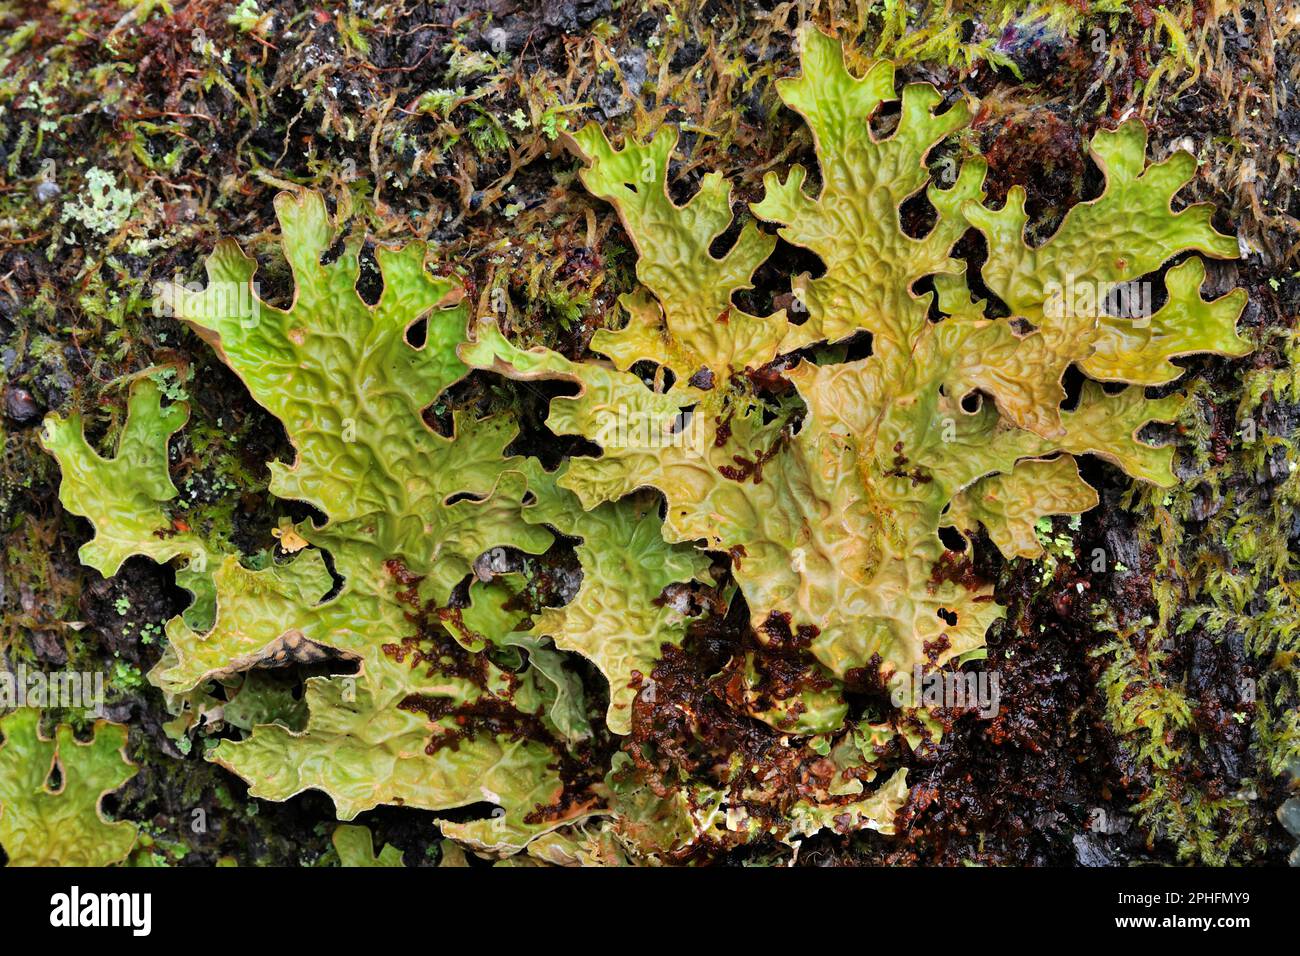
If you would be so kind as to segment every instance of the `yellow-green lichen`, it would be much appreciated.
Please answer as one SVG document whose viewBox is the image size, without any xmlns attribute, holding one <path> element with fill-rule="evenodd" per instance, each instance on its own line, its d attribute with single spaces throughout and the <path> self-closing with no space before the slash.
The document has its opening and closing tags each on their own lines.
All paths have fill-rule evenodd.
<svg viewBox="0 0 1300 956">
<path fill-rule="evenodd" d="M 980 525 L 1006 557 L 1037 557 L 1036 521 L 1096 505 L 1074 456 L 1093 454 L 1152 485 L 1173 485 L 1172 451 L 1140 438 L 1144 426 L 1177 418 L 1183 397 L 1147 398 L 1142 387 L 1173 382 L 1182 354 L 1248 352 L 1235 327 L 1245 293 L 1204 299 L 1205 264 L 1194 256 L 1158 274 L 1177 255 L 1235 256 L 1237 243 L 1211 228 L 1207 206 L 1171 207 L 1195 165 L 1185 153 L 1148 166 L 1145 125 L 1131 120 L 1091 141 L 1107 185 L 1099 198 L 1073 206 L 1051 238 L 1031 247 L 1022 189 L 997 210 L 985 205 L 983 161 L 968 160 L 947 189 L 929 183 L 928 153 L 972 121 L 971 102 L 947 107 L 929 84 L 896 87 L 892 63 L 850 71 L 839 41 L 811 28 L 800 34 L 802 72 L 776 87 L 811 130 L 819 168 L 770 173 L 750 212 L 826 264 L 824 276 L 793 275 L 791 309 L 755 316 L 736 304 L 777 241 L 748 218 L 722 254 L 711 251 L 734 224 L 730 185 L 714 173 L 681 205 L 668 194 L 674 129 L 616 148 L 595 125 L 572 134 L 586 188 L 615 207 L 636 249 L 640 289 L 621 298 L 627 324 L 591 339 L 607 362 L 518 347 L 495 320 L 474 317 L 456 282 L 430 274 L 425 243 L 375 251 L 382 293 L 373 305 L 358 293 L 363 236 L 339 235 L 321 194 L 299 189 L 275 200 L 295 297 L 282 309 L 258 297 L 254 260 L 227 239 L 209 257 L 204 291 L 171 290 L 165 301 L 243 381 L 253 399 L 283 424 L 295 458 L 271 464 L 271 494 L 312 506 L 322 518 L 278 527 L 278 555 L 255 564 L 175 526 L 166 442 L 187 414 L 145 379 L 135 387 L 115 459 L 100 458 L 73 419 L 52 422 L 45 441 L 64 469 L 63 503 L 97 527 L 83 559 L 110 574 L 131 554 L 188 559 L 207 587 L 204 611 L 170 621 L 166 655 L 150 677 L 174 701 L 197 700 L 217 683 L 234 689 L 259 669 L 312 664 L 303 714 L 251 706 L 209 756 L 249 782 L 252 796 L 283 801 L 309 788 L 327 792 L 345 821 L 383 803 L 441 811 L 486 801 L 500 808 L 491 818 L 441 823 L 442 833 L 482 854 L 508 856 L 538 841 L 536 859 L 673 859 L 695 846 L 800 839 L 823 829 L 892 833 L 909 785 L 889 747 L 921 749 L 941 726 L 922 706 L 850 719 L 844 685 L 903 684 L 913 673 L 978 656 L 999 608 L 991 585 L 955 573 L 940 530 L 955 527 L 972 547 Z M 778 734 L 797 793 L 779 777 L 756 779 L 737 753 L 693 779 L 658 780 L 639 739 L 602 774 L 583 764 L 596 737 L 633 734 L 663 657 L 680 652 L 696 609 L 666 592 L 713 586 L 720 604 L 743 602 L 755 638 L 727 671 L 727 701 Z M 549 429 L 598 444 L 600 455 L 573 455 L 553 473 L 507 450 L 517 433 L 513 420 L 455 412 L 445 434 L 428 425 L 424 413 L 473 369 L 573 383 L 577 393 L 550 399 Z M 493 548 L 538 556 L 556 537 L 574 537 L 583 579 L 571 601 L 524 620 L 506 575 L 487 582 L 476 562 Z M 1168 300 L 1154 315 L 1107 315 L 1103 302 L 1129 282 L 1163 282 Z M 973 299 L 955 243 L 974 228 L 990 250 L 979 275 L 1010 314 Z M 579 653 L 600 668 L 610 691 L 603 729 L 566 654 Z M 760 650 L 798 661 L 796 687 L 767 688 Z M 924 236 L 904 230 L 901 208 L 922 190 L 937 215 Z M 339 857 L 375 859 L 367 830 L 335 831 Z M 1072 364 L 1091 376 L 1070 408 L 1062 381 Z M 899 104 L 897 127 L 883 136 L 869 122 L 887 102 Z M 500 124 L 479 128 L 478 150 L 496 150 Z M 728 562 L 734 587 L 707 572 Z"/>
<path fill-rule="evenodd" d="M 1190 249 L 1225 258 L 1236 254 L 1235 242 L 1210 227 L 1208 207 L 1169 208 L 1195 164 L 1184 153 L 1147 167 L 1145 126 L 1135 120 L 1096 135 L 1092 147 L 1108 178 L 1103 195 L 1070 210 L 1057 232 L 1038 248 L 1025 244 L 1024 191 L 1013 190 L 999 211 L 982 205 L 983 162 L 967 162 L 949 189 L 928 188 L 938 222 L 919 239 L 903 232 L 899 207 L 927 183 L 926 153 L 971 117 L 964 102 L 936 114 L 940 96 L 926 84 L 905 87 L 897 129 L 881 139 L 867 121 L 894 93 L 892 66 L 877 62 L 860 79 L 847 71 L 838 42 L 811 28 L 801 34 L 803 74 L 777 84 L 782 98 L 808 121 L 818 148 L 820 186 L 813 192 L 804 168 L 767 176 L 767 195 L 751 207 L 757 216 L 780 223 L 784 240 L 815 252 L 827 267 L 823 277 L 793 279 L 803 321 L 746 315 L 731 302 L 772 245 L 749 223 L 720 260 L 708 248 L 731 221 L 728 188 L 712 175 L 685 206 L 668 200 L 666 173 L 672 133 L 615 150 L 594 126 L 575 134 L 588 188 L 614 203 L 640 253 L 638 276 L 655 297 L 624 296 L 628 325 L 592 340 L 615 367 L 514 347 L 488 322 L 460 352 L 467 362 L 521 379 L 560 378 L 579 384 L 579 394 L 552 400 L 548 425 L 558 434 L 581 435 L 602 444 L 602 457 L 574 459 L 560 482 L 591 508 L 649 486 L 664 492 L 667 540 L 728 552 L 757 630 L 776 616 L 813 630 L 812 653 L 839 679 L 875 665 L 885 680 L 902 679 L 919 663 L 940 664 L 978 648 L 999 611 L 988 586 L 966 587 L 935 573 L 944 554 L 939 528 L 982 520 L 1008 555 L 1035 553 L 1023 527 L 1041 515 L 1082 511 L 1097 500 L 1069 459 L 1093 453 L 1150 482 L 1172 484 L 1172 449 L 1151 447 L 1137 437 L 1144 424 L 1176 418 L 1181 398 L 1146 399 L 1137 387 L 1111 394 L 1088 382 L 1075 409 L 1062 411 L 1064 371 L 1076 361 L 1106 380 L 1154 385 L 1178 372 L 1166 360 L 1195 350 L 1242 355 L 1250 346 L 1234 332 L 1244 293 L 1205 302 L 1199 292 L 1204 267 L 1195 259 L 1168 272 L 1169 302 L 1154 317 L 1112 318 L 1100 311 L 1108 290 L 1158 270 L 1166 260 Z M 746 373 L 811 344 L 840 341 L 862 331 L 872 334 L 869 358 L 823 365 L 805 356 L 786 373 L 803 404 L 764 402 Z M 989 319 L 962 281 L 966 264 L 949 256 L 958 237 L 972 226 L 984 233 L 991 252 L 981 274 L 1013 314 Z M 676 377 L 671 387 L 654 391 L 626 370 L 639 360 L 667 367 Z M 1056 306 L 1062 289 L 1085 286 L 1102 291 L 1089 309 Z M 930 321 L 931 295 L 917 292 L 918 281 L 936 275 L 941 321 Z M 648 421 L 647 440 L 626 436 L 625 420 Z"/>
<path fill-rule="evenodd" d="M 77 740 L 70 725 L 58 725 L 53 739 L 44 738 L 39 732 L 40 710 L 25 708 L 0 719 L 0 732 L 4 739 L 0 747 L 0 843 L 12 866 L 104 866 L 123 862 L 136 842 L 136 825 L 126 821 L 109 821 L 100 807 L 104 796 L 122 787 L 137 771 L 125 754 L 126 727 L 104 721 L 95 722 L 93 739 L 85 742 Z"/>
</svg>

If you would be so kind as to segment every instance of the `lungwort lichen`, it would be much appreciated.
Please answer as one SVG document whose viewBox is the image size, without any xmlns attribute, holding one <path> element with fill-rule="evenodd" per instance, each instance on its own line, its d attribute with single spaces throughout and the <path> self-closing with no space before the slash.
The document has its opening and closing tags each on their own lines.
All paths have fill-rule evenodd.
<svg viewBox="0 0 1300 956">
<path fill-rule="evenodd" d="M 95 726 L 93 740 L 77 741 L 69 725 L 58 726 L 52 739 L 41 736 L 38 710 L 21 709 L 0 720 L 4 742 L 0 746 L 0 843 L 13 866 L 105 866 L 122 862 L 135 846 L 137 829 L 132 822 L 106 820 L 100 807 L 103 797 L 123 786 L 137 771 L 125 756 L 126 728 L 100 720 Z"/>
<path fill-rule="evenodd" d="M 1070 210 L 1049 240 L 1027 244 L 1025 194 L 1015 188 L 999 210 L 985 205 L 983 162 L 970 158 L 945 187 L 932 183 L 926 157 L 971 120 L 973 106 L 912 83 L 898 97 L 888 61 L 853 76 L 836 41 L 810 29 L 801 34 L 802 75 L 780 82 L 780 96 L 811 128 L 819 167 L 769 175 L 751 214 L 824 263 L 822 276 L 794 275 L 789 310 L 751 315 L 735 302 L 778 241 L 751 218 L 736 232 L 729 184 L 711 173 L 685 205 L 669 197 L 673 128 L 616 149 L 594 124 L 573 135 L 587 189 L 612 204 L 636 248 L 640 291 L 622 297 L 625 326 L 596 334 L 590 361 L 516 346 L 492 318 L 472 316 L 456 282 L 431 275 L 424 243 L 377 251 L 383 294 L 371 305 L 357 291 L 362 237 L 341 242 L 319 194 L 282 194 L 275 203 L 297 292 L 284 310 L 253 295 L 255 262 L 226 240 L 209 256 L 205 291 L 172 290 L 167 302 L 241 378 L 254 399 L 283 423 L 297 457 L 271 466 L 273 495 L 308 504 L 323 517 L 280 529 L 281 554 L 259 568 L 174 526 L 166 442 L 187 416 L 144 381 L 136 387 L 115 460 L 97 456 L 74 419 L 51 422 L 46 443 L 64 467 L 63 504 L 96 526 L 82 560 L 111 575 L 128 555 L 186 559 L 181 582 L 198 596 L 194 609 L 167 626 L 168 652 L 150 677 L 183 710 L 216 683 L 299 661 L 324 666 L 306 681 L 306 715 L 269 704 L 210 752 L 263 799 L 285 800 L 309 788 L 330 794 L 343 821 L 383 803 L 441 811 L 486 802 L 497 812 L 443 825 L 444 835 L 485 854 L 510 855 L 538 840 L 540 860 L 674 859 L 700 845 L 733 845 L 769 836 L 792 842 L 821 828 L 891 830 L 909 791 L 899 747 L 927 747 L 941 727 L 922 702 L 900 695 L 912 674 L 976 657 L 1002 608 L 940 534 L 951 528 L 972 548 L 980 525 L 1005 556 L 1036 556 L 1035 521 L 1095 506 L 1074 456 L 1095 454 L 1142 482 L 1173 484 L 1172 451 L 1140 437 L 1147 423 L 1173 421 L 1183 399 L 1143 394 L 1178 377 L 1177 355 L 1249 351 L 1234 329 L 1246 295 L 1203 298 L 1204 256 L 1234 257 L 1237 243 L 1212 229 L 1207 205 L 1172 208 L 1196 161 L 1182 152 L 1148 166 L 1146 127 L 1134 119 L 1091 140 L 1106 189 Z M 755 640 L 721 675 L 725 701 L 780 743 L 774 770 L 759 774 L 740 751 L 693 764 L 666 759 L 637 724 L 653 720 L 665 654 L 679 655 L 694 620 L 730 605 L 748 616 Z M 536 459 L 507 453 L 516 423 L 459 413 L 447 434 L 428 426 L 422 413 L 472 369 L 573 383 L 576 393 L 550 399 L 549 429 L 600 446 L 547 472 Z M 542 555 L 560 535 L 577 543 L 583 581 L 570 602 L 529 614 L 521 575 L 474 572 L 485 552 Z M 1119 314 L 1106 303 L 1189 252 L 1163 273 L 1162 305 L 1148 314 Z M 973 227 L 987 244 L 978 301 L 954 244 Z M 898 707 L 851 719 L 845 688 L 892 688 Z M 608 680 L 608 710 L 587 712 L 578 654 Z M 934 224 L 920 236 L 904 229 L 900 208 L 924 189 Z M 374 849 L 352 829 L 335 834 L 341 856 L 371 860 Z M 1072 364 L 1089 377 L 1068 409 L 1063 376 Z M 896 128 L 872 131 L 880 107 L 899 99 Z M 631 733 L 635 740 L 609 760 L 610 744 Z M 707 738 L 700 714 L 677 716 Z"/>
<path fill-rule="evenodd" d="M 578 395 L 552 400 L 549 427 L 601 442 L 600 458 L 574 458 L 560 482 L 590 508 L 651 486 L 666 497 L 665 537 L 734 555 L 733 570 L 759 634 L 774 617 L 811 635 L 811 649 L 826 672 L 841 681 L 869 668 L 903 680 L 916 664 L 938 665 L 979 648 L 999 610 L 987 586 L 969 586 L 943 573 L 942 527 L 968 532 L 981 523 L 1006 556 L 1038 554 L 1031 528 L 1040 516 L 1081 512 L 1097 504 L 1071 456 L 1095 453 L 1146 482 L 1173 484 L 1172 449 L 1153 447 L 1137 437 L 1144 425 L 1177 417 L 1180 398 L 1148 400 L 1137 386 L 1111 392 L 1089 380 L 1073 410 L 1063 411 L 1063 374 L 1073 362 L 1099 382 L 1162 385 L 1180 374 L 1169 358 L 1199 351 L 1243 355 L 1250 346 L 1234 332 L 1244 292 L 1206 301 L 1200 295 L 1205 265 L 1192 257 L 1166 272 L 1167 301 L 1155 314 L 1126 318 L 1100 312 L 1108 291 L 1146 276 L 1187 250 L 1231 258 L 1237 245 L 1211 228 L 1208 205 L 1172 211 L 1172 197 L 1190 179 L 1196 162 L 1183 152 L 1147 168 L 1145 127 L 1135 120 L 1093 138 L 1093 152 L 1108 181 L 1102 196 L 1072 208 L 1053 237 L 1034 249 L 1025 242 L 1024 192 L 1015 188 L 999 211 L 982 205 L 982 162 L 966 162 L 952 187 L 926 190 L 938 220 L 921 238 L 903 231 L 899 208 L 927 183 L 926 153 L 971 118 L 964 102 L 936 114 L 940 96 L 926 84 L 905 87 L 896 131 L 878 139 L 867 122 L 895 91 L 892 65 L 878 62 L 862 79 L 850 75 L 835 41 L 812 30 L 804 33 L 803 76 L 780 83 L 780 94 L 812 127 L 820 162 L 820 185 L 813 191 L 802 167 L 766 178 L 767 194 L 751 211 L 779 225 L 782 239 L 817 253 L 826 274 L 794 278 L 799 315 L 748 316 L 732 303 L 776 242 L 749 222 L 721 258 L 709 249 L 733 221 L 728 186 L 711 175 L 684 207 L 671 202 L 665 180 L 676 133 L 669 129 L 617 152 L 594 125 L 574 137 L 588 161 L 584 183 L 616 207 L 639 252 L 638 278 L 653 296 L 625 296 L 626 328 L 597 334 L 592 346 L 614 364 L 572 362 L 553 352 L 517 349 L 488 321 L 462 353 L 468 362 L 522 379 L 562 378 L 579 384 Z M 971 225 L 983 234 L 990 250 L 981 278 L 1012 314 L 989 319 L 987 303 L 974 301 L 951 247 Z M 751 372 L 780 362 L 798 397 L 775 405 L 756 394 Z M 627 410 L 649 423 L 654 441 L 604 441 Z M 841 363 L 824 346 L 869 333 L 870 357 Z M 629 371 L 639 361 L 668 367 L 673 386 L 655 392 Z M 1091 308 L 1071 291 L 1097 289 Z M 934 276 L 935 293 L 917 291 L 925 277 Z"/>
</svg>

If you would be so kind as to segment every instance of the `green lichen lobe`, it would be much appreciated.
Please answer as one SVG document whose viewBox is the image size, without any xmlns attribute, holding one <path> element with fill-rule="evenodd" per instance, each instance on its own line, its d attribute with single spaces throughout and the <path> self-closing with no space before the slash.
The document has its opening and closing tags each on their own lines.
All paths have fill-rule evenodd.
<svg viewBox="0 0 1300 956">
<path fill-rule="evenodd" d="M 1007 556 L 1037 554 L 1028 529 L 1043 515 L 1079 513 L 1097 502 L 1071 457 L 1096 454 L 1140 479 L 1171 486 L 1173 449 L 1153 447 L 1138 437 L 1145 424 L 1177 418 L 1179 396 L 1148 400 L 1137 386 L 1110 395 L 1090 381 L 1075 409 L 1062 411 L 1064 372 L 1074 362 L 1107 383 L 1162 384 L 1180 374 L 1168 359 L 1199 351 L 1241 356 L 1251 347 L 1234 331 L 1244 292 L 1203 300 L 1204 264 L 1195 257 L 1167 271 L 1168 302 L 1153 316 L 1115 317 L 1100 311 L 1108 290 L 1152 273 L 1181 252 L 1234 257 L 1236 242 L 1211 228 L 1208 206 L 1170 207 L 1195 166 L 1184 153 L 1148 167 L 1145 126 L 1134 120 L 1093 137 L 1093 151 L 1108 179 L 1101 197 L 1072 208 L 1055 234 L 1035 249 L 1024 240 L 1023 190 L 1014 190 L 999 211 L 983 205 L 983 162 L 967 161 L 948 188 L 927 187 L 938 221 L 919 239 L 903 232 L 899 207 L 928 182 L 928 151 L 972 118 L 964 102 L 936 114 L 941 97 L 924 83 L 904 88 L 897 128 L 879 138 L 867 122 L 894 95 L 893 68 L 879 62 L 859 78 L 848 72 L 839 42 L 811 28 L 801 34 L 803 73 L 778 85 L 782 97 L 812 128 L 820 169 L 818 194 L 808 192 L 806 169 L 766 177 L 767 195 L 750 208 L 827 263 L 825 276 L 792 280 L 805 321 L 745 315 L 731 303 L 771 246 L 748 226 L 721 260 L 707 250 L 731 219 L 727 186 L 707 176 L 695 198 L 680 207 L 666 197 L 670 133 L 615 150 L 595 126 L 575 134 L 588 188 L 615 205 L 640 254 L 638 275 L 655 297 L 624 296 L 628 325 L 592 340 L 616 368 L 515 347 L 488 321 L 460 352 L 468 363 L 521 379 L 560 378 L 579 384 L 579 395 L 552 400 L 548 424 L 557 434 L 580 435 L 602 445 L 602 457 L 575 459 L 561 480 L 589 509 L 651 485 L 667 497 L 666 539 L 729 553 L 757 632 L 776 617 L 813 632 L 812 653 L 838 679 L 876 665 L 888 681 L 976 650 L 999 611 L 988 585 L 959 584 L 936 573 L 945 554 L 939 528 L 984 525 Z M 747 373 L 798 347 L 835 342 L 870 331 L 872 355 L 855 363 L 805 355 L 786 374 L 805 406 L 801 421 L 755 390 Z M 991 253 L 981 275 L 1013 312 L 996 320 L 971 296 L 952 246 L 972 226 L 984 233 Z M 638 361 L 667 366 L 677 378 L 666 390 L 650 389 L 628 370 Z M 1066 287 L 1101 290 L 1086 311 L 1058 303 Z M 686 410 L 703 433 L 697 441 L 671 441 Z M 940 322 L 927 317 L 934 293 L 917 293 L 919 279 L 936 276 Z M 648 420 L 649 442 L 619 431 L 625 419 Z M 696 386 L 702 364 L 717 385 Z"/>
<path fill-rule="evenodd" d="M 123 862 L 135 845 L 137 829 L 132 822 L 107 820 L 100 805 L 104 797 L 126 783 L 137 771 L 125 754 L 126 727 L 100 720 L 95 723 L 93 739 L 86 742 L 75 740 L 71 726 L 59 725 L 52 740 L 39 734 L 40 710 L 28 708 L 15 711 L 0 720 L 4 741 L 0 748 L 0 843 L 13 866 L 105 866 Z M 58 787 L 51 786 L 51 776 L 57 771 Z"/>
</svg>

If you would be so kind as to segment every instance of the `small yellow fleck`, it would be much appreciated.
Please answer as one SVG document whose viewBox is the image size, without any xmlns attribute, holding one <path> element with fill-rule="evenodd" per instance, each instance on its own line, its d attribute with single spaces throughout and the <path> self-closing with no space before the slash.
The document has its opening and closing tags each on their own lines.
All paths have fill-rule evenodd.
<svg viewBox="0 0 1300 956">
<path fill-rule="evenodd" d="M 272 533 L 279 541 L 281 548 L 288 553 L 296 553 L 308 546 L 309 542 L 299 534 L 290 525 L 272 529 Z"/>
</svg>

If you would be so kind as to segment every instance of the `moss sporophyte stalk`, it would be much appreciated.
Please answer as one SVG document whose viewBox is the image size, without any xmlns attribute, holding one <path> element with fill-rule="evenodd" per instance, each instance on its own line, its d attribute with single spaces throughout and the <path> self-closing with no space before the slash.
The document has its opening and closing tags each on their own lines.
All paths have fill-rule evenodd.
<svg viewBox="0 0 1300 956">
<path fill-rule="evenodd" d="M 132 554 L 172 563 L 195 602 L 166 626 L 166 654 L 150 675 L 184 728 L 215 682 L 240 682 L 245 736 L 219 742 L 207 756 L 247 781 L 253 797 L 280 802 L 311 788 L 329 794 L 342 821 L 382 804 L 443 811 L 487 801 L 498 813 L 440 825 L 444 836 L 480 853 L 511 855 L 534 841 L 566 841 L 592 856 L 669 861 L 697 847 L 799 839 L 823 829 L 892 832 L 910 790 L 902 755 L 935 747 L 943 725 L 915 678 L 982 654 L 987 630 L 1005 612 L 969 560 L 984 532 L 1005 557 L 1039 558 L 1039 520 L 1093 509 L 1099 497 L 1081 477 L 1075 456 L 1092 454 L 1142 484 L 1174 486 L 1173 451 L 1140 437 L 1149 423 L 1174 421 L 1186 399 L 1167 387 L 1181 371 L 1170 359 L 1200 352 L 1240 357 L 1252 348 L 1235 330 L 1246 293 L 1204 297 L 1205 258 L 1236 258 L 1237 241 L 1214 230 L 1208 204 L 1172 205 L 1197 163 L 1183 151 L 1148 164 L 1146 126 L 1132 118 L 1090 140 L 1105 189 L 1071 208 L 1049 239 L 1029 245 L 1025 191 L 1015 186 L 998 209 L 985 203 L 985 162 L 969 158 L 940 186 L 926 165 L 932 150 L 972 122 L 972 104 L 916 82 L 897 91 L 891 62 L 849 71 L 839 41 L 811 28 L 800 34 L 801 74 L 778 82 L 780 97 L 812 131 L 818 167 L 771 172 L 738 231 L 729 183 L 710 172 L 684 205 L 670 199 L 668 175 L 679 132 L 670 126 L 616 148 L 596 124 L 561 136 L 582 160 L 581 182 L 617 214 L 635 248 L 639 289 L 620 298 L 625 324 L 595 333 L 589 361 L 515 344 L 493 315 L 478 315 L 423 241 L 375 251 L 383 291 L 372 305 L 356 291 L 364 236 L 340 235 L 321 195 L 305 189 L 276 197 L 281 247 L 294 275 L 292 305 L 282 309 L 255 297 L 255 262 L 231 239 L 215 245 L 203 289 L 174 287 L 166 301 L 284 426 L 297 456 L 271 465 L 270 492 L 324 516 L 277 528 L 280 554 L 258 564 L 175 524 L 166 445 L 189 415 L 149 378 L 137 379 L 113 458 L 92 450 L 76 417 L 49 419 L 44 443 L 63 468 L 62 504 L 95 525 L 81 560 L 109 576 Z M 755 775 L 745 752 L 664 771 L 644 746 L 617 748 L 671 693 L 690 630 L 707 613 L 745 615 L 755 640 L 719 677 L 718 692 L 743 718 L 781 741 L 783 771 Z M 544 421 L 552 434 L 596 445 L 548 470 L 535 458 L 510 453 L 516 421 L 458 411 L 445 432 L 429 427 L 421 413 L 473 371 L 510 380 L 567 382 Z M 543 556 L 559 536 L 576 540 L 582 580 L 568 602 L 530 609 L 530 583 L 517 567 L 484 573 L 485 553 Z M 756 219 L 824 263 L 824 275 L 791 275 L 792 308 L 761 316 L 735 304 L 778 242 Z M 120 784 L 117 727 L 100 726 L 87 774 L 96 793 Z M 394 866 L 402 856 L 350 828 L 334 836 L 338 856 Z M 258 674 L 294 662 L 317 665 L 300 702 Z M 589 711 L 576 654 L 592 662 L 609 685 L 604 721 Z M 976 285 L 953 246 L 973 228 L 989 250 Z M 923 190 L 934 224 L 920 236 L 903 229 L 900 207 Z M 88 827 L 97 822 L 86 794 L 48 796 Z M 845 698 L 867 687 L 892 704 L 863 713 Z M 894 131 L 877 135 L 868 121 L 889 103 L 899 105 Z M 24 723 L 0 751 L 48 745 Z M 1062 380 L 1072 364 L 1087 377 L 1070 408 Z M 850 361 L 841 345 L 869 338 L 869 354 Z M 757 385 L 773 375 L 789 381 L 784 393 Z M 720 256 L 710 251 L 725 232 L 735 237 Z M 1005 309 L 971 295 L 985 287 Z"/>
</svg>

